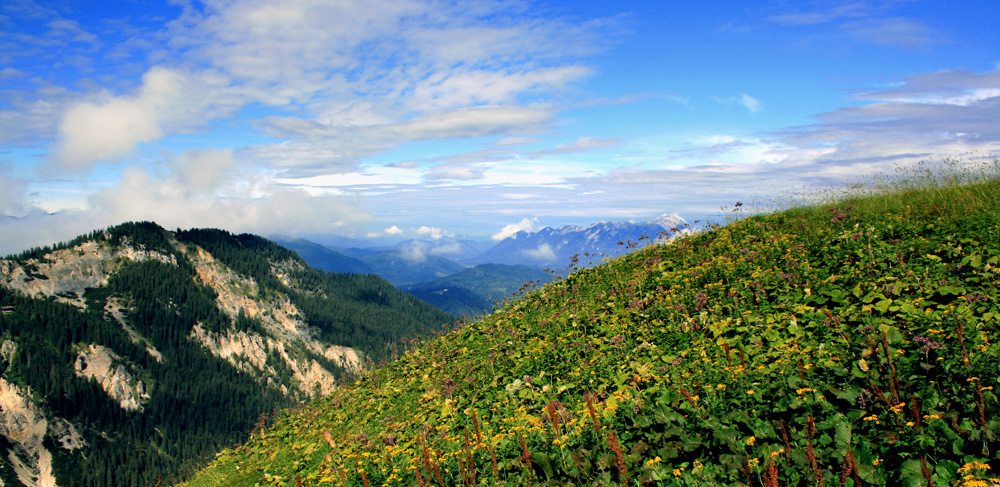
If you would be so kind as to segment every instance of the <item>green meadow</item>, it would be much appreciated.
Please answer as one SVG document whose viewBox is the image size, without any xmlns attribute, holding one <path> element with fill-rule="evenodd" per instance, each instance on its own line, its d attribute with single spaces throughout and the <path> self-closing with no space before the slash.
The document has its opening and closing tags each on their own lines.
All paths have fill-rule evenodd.
<svg viewBox="0 0 1000 487">
<path fill-rule="evenodd" d="M 270 426 L 256 430 L 247 444 L 227 449 L 186 484 L 190 486 L 675 485 L 832 486 L 836 485 L 983 486 L 1000 474 L 998 398 L 1000 371 L 1000 164 L 995 158 L 978 162 L 946 161 L 817 193 L 768 212 L 749 211 L 746 205 L 731 205 L 718 225 L 669 242 L 645 241 L 633 252 L 537 288 L 474 321 L 450 325 L 437 336 L 413 343 L 399 357 L 319 400 L 278 414 Z"/>
</svg>

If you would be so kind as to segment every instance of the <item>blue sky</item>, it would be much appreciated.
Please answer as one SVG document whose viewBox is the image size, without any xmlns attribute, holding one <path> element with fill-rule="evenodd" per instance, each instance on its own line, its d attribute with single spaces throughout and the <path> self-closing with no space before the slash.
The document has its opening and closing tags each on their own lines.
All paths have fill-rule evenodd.
<svg viewBox="0 0 1000 487">
<path fill-rule="evenodd" d="M 238 232 L 296 235 L 331 233 L 360 237 L 503 236 L 507 231 L 608 220 L 645 220 L 670 212 L 695 220 L 737 201 L 767 200 L 787 193 L 947 157 L 973 159 L 1000 153 L 1000 4 L 994 1 L 940 2 L 931 1 L 583 2 L 387 0 L 42 2 L 10 0 L 0 5 L 0 255 L 130 220 L 153 220 L 168 228 L 216 227 Z"/>
</svg>

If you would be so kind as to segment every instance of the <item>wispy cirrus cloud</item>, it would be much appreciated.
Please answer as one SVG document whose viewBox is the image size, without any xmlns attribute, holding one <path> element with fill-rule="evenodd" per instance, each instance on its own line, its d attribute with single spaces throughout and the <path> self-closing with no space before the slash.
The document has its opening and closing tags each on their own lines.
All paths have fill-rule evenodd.
<svg viewBox="0 0 1000 487">
<path fill-rule="evenodd" d="M 571 154 L 606 148 L 620 144 L 623 141 L 616 139 L 605 139 L 590 137 L 580 137 L 574 142 L 567 144 L 558 144 L 555 148 L 546 150 L 532 151 L 527 153 L 528 157 L 537 158 L 552 155 Z"/>
<path fill-rule="evenodd" d="M 946 36 L 923 21 L 902 14 L 904 2 L 888 1 L 859 1 L 847 3 L 833 3 L 828 6 L 821 4 L 813 9 L 788 9 L 765 17 L 766 23 L 795 27 L 815 26 L 825 24 L 832 26 L 841 37 L 857 43 L 909 49 L 945 41 Z"/>
<path fill-rule="evenodd" d="M 737 95 L 726 97 L 712 97 L 716 102 L 726 104 L 733 104 L 741 106 L 748 110 L 749 112 L 754 113 L 760 110 L 763 106 L 760 101 L 745 93 L 741 93 Z"/>
</svg>

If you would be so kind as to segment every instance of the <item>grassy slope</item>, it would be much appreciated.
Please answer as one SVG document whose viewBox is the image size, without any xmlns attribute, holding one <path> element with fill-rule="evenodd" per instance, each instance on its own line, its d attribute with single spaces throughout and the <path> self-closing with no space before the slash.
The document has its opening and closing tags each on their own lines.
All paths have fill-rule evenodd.
<svg viewBox="0 0 1000 487">
<path fill-rule="evenodd" d="M 285 416 L 242 447 L 225 451 L 188 485 L 380 485 L 483 484 L 522 485 L 551 479 L 575 485 L 636 483 L 794 485 L 854 483 L 899 485 L 952 484 L 963 475 L 987 475 L 974 461 L 990 462 L 997 469 L 999 337 L 1000 182 L 973 185 L 918 189 L 746 219 L 666 245 L 648 248 L 550 284 L 487 318 L 429 342 L 335 394 Z"/>
</svg>

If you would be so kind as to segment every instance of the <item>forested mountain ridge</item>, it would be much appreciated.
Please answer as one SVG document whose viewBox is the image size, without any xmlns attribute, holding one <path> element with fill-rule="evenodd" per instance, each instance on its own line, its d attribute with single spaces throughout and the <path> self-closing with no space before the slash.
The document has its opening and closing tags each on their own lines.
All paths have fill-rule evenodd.
<svg viewBox="0 0 1000 487">
<path fill-rule="evenodd" d="M 334 389 L 340 379 L 358 372 L 367 361 L 386 361 L 405 340 L 435 330 L 452 318 L 376 277 L 326 273 L 308 267 L 296 254 L 263 238 L 214 230 L 167 231 L 152 223 L 140 221 L 97 231 L 52 248 L 35 249 L 0 262 L 0 482 L 4 485 L 153 485 L 162 478 L 173 479 L 192 461 L 243 439 L 265 413 Z"/>
</svg>

